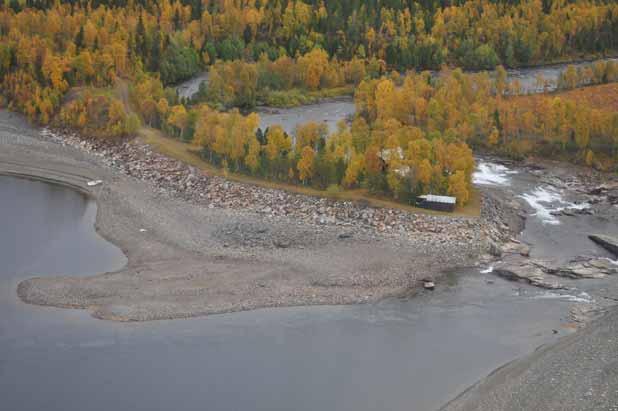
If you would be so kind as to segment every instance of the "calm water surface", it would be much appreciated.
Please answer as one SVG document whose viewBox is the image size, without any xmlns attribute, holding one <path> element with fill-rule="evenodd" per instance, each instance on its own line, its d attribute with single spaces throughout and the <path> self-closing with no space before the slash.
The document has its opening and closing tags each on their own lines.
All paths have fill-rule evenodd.
<svg viewBox="0 0 618 411">
<path fill-rule="evenodd" d="M 559 299 L 543 299 L 543 291 L 503 281 L 476 270 L 449 275 L 447 283 L 440 283 L 438 291 L 407 300 L 391 300 L 365 306 L 270 309 L 198 319 L 127 324 L 94 320 L 86 312 L 32 306 L 21 303 L 14 292 L 19 281 L 32 276 L 55 275 L 81 275 L 118 269 L 127 262 L 121 252 L 98 236 L 93 228 L 97 205 L 81 195 L 59 186 L 0 176 L 0 369 L 0 396 L 3 410 L 15 411 L 152 410 L 302 410 L 313 411 L 336 410 L 433 410 L 500 365 L 555 339 L 552 329 L 560 330 L 570 303 Z"/>
</svg>

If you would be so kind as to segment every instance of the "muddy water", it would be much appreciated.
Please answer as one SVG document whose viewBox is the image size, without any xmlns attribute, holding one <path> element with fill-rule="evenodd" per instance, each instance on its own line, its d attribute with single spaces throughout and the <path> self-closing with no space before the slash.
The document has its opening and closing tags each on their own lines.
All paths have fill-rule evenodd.
<svg viewBox="0 0 618 411">
<path fill-rule="evenodd" d="M 550 298 L 541 290 L 500 280 L 477 269 L 454 272 L 433 293 L 427 292 L 413 299 L 387 300 L 375 305 L 273 309 L 187 320 L 126 324 L 92 320 L 85 312 L 30 306 L 19 302 L 14 291 L 19 280 L 33 276 L 65 274 L 74 276 L 117 269 L 126 262 L 119 250 L 101 239 L 92 228 L 97 207 L 91 201 L 68 189 L 42 183 L 0 176 L 1 227 L 0 236 L 0 395 L 4 409 L 64 411 L 125 409 L 138 410 L 372 410 L 433 410 L 496 367 L 557 338 L 552 329 L 565 334 L 564 317 L 573 301 L 559 296 Z"/>
</svg>

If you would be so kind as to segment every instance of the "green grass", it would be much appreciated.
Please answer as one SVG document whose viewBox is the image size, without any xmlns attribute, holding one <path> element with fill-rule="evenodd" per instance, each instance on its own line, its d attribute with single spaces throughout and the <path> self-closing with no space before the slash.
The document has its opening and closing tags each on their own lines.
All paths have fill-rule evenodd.
<svg viewBox="0 0 618 411">
<path fill-rule="evenodd" d="M 318 103 L 322 100 L 327 99 L 345 96 L 353 96 L 354 92 L 354 85 L 311 91 L 295 88 L 295 89 L 280 91 L 269 91 L 259 98 L 259 104 L 270 107 L 283 108 L 297 107 L 299 106 Z"/>
</svg>

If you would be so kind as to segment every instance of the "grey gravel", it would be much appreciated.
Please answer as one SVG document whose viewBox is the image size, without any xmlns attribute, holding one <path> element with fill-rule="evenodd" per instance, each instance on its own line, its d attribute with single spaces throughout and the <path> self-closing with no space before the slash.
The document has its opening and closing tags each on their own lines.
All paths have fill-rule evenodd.
<svg viewBox="0 0 618 411">
<path fill-rule="evenodd" d="M 532 410 L 555 411 L 618 411 L 618 309 L 614 308 L 603 317 L 590 324 L 575 334 L 562 338 L 557 344 L 541 348 L 531 355 L 511 363 L 497 370 L 485 379 L 469 389 L 441 410 L 446 411 L 513 411 Z"/>
<path fill-rule="evenodd" d="M 0 114 L 0 172 L 34 176 L 70 185 L 94 197 L 99 205 L 96 226 L 101 235 L 122 248 L 128 258 L 128 267 L 118 272 L 86 277 L 33 278 L 19 284 L 18 294 L 27 303 L 85 309 L 98 318 L 122 321 L 138 321 L 179 318 L 268 307 L 325 304 L 347 304 L 373 302 L 388 296 L 406 294 L 418 287 L 420 278 L 440 279 L 443 269 L 474 264 L 486 245 L 480 218 L 460 218 L 410 214 L 400 210 L 376 209 L 351 203 L 339 203 L 236 183 L 209 176 L 176 161 L 152 152 L 148 147 L 136 140 L 111 144 L 90 141 L 48 130 L 38 131 L 18 117 L 3 110 Z M 103 184 L 93 187 L 86 186 L 90 180 L 102 180 Z"/>
</svg>

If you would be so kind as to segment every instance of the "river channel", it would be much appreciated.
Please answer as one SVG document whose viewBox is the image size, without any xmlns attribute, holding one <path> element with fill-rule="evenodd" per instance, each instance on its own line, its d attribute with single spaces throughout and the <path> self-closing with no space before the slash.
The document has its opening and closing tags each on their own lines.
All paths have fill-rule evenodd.
<svg viewBox="0 0 618 411">
<path fill-rule="evenodd" d="M 0 392 L 3 408 L 10 411 L 153 410 L 355 410 L 435 410 L 492 370 L 570 332 L 568 309 L 578 301 L 587 299 L 586 287 L 596 287 L 601 283 L 581 282 L 577 291 L 554 293 L 497 278 L 485 267 L 457 270 L 448 274 L 435 292 L 423 292 L 414 298 L 390 299 L 373 305 L 268 309 L 195 319 L 141 323 L 116 323 L 92 319 L 86 312 L 25 305 L 14 292 L 19 281 L 33 276 L 60 275 L 76 276 L 118 270 L 127 262 L 120 250 L 100 237 L 94 229 L 96 203 L 81 194 L 61 186 L 0 175 L 0 364 Z M 531 174 L 524 185 L 514 173 L 489 163 L 482 163 L 475 177 L 477 184 L 508 186 L 526 196 L 538 188 Z M 564 224 L 547 224 L 539 212 L 527 227 L 563 236 Z M 550 208 L 558 200 L 554 199 L 545 204 Z"/>
<path fill-rule="evenodd" d="M 290 108 L 271 108 L 261 107 L 256 110 L 261 120 L 260 127 L 264 129 L 275 124 L 281 125 L 288 134 L 293 134 L 299 124 L 310 122 L 325 123 L 328 127 L 330 132 L 336 131 L 337 124 L 341 121 L 352 117 L 355 112 L 355 105 L 352 97 L 327 100 L 320 103 Z M 568 65 L 572 65 L 579 69 L 591 66 L 594 62 L 581 62 L 570 64 L 561 64 L 508 70 L 508 80 L 511 82 L 518 81 L 523 93 L 536 93 L 555 90 L 559 76 L 566 69 Z M 208 81 L 208 73 L 201 73 L 193 78 L 177 86 L 177 94 L 184 98 L 190 98 L 198 92 L 200 84 Z M 540 76 L 546 83 L 547 87 L 540 87 L 537 80 Z M 618 58 L 600 60 L 617 62 Z"/>
</svg>

